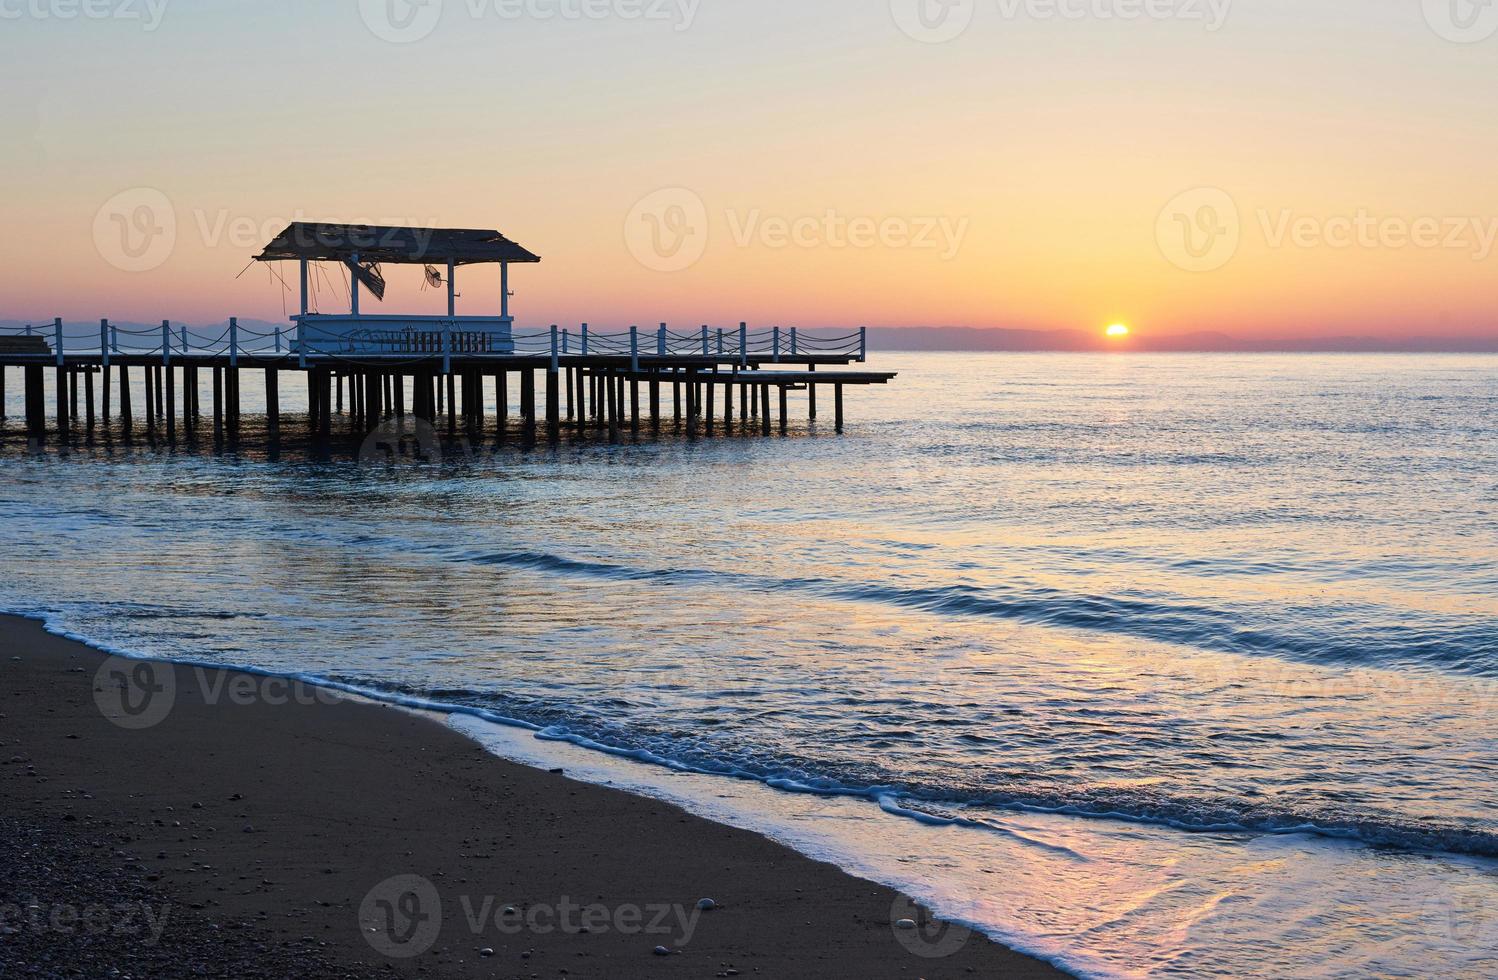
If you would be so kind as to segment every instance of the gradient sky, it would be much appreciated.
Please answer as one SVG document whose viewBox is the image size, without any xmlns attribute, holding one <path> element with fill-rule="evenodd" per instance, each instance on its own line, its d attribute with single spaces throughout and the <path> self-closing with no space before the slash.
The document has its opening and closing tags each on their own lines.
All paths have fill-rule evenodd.
<svg viewBox="0 0 1498 980">
<path fill-rule="evenodd" d="M 1070 0 L 1084 17 L 1043 19 L 1044 2 L 977 0 L 965 33 L 941 44 L 913 39 L 898 26 L 912 0 L 664 0 L 512 0 L 445 1 L 429 35 L 403 44 L 383 39 L 382 7 L 403 15 L 407 0 L 166 0 L 91 0 L 114 17 L 60 17 L 80 0 L 0 0 L 1 168 L 8 233 L 0 241 L 0 318 L 212 321 L 228 316 L 279 318 L 292 301 L 259 265 L 235 280 L 263 239 L 293 218 L 498 228 L 546 258 L 513 276 L 519 322 L 869 324 L 1092 329 L 1121 319 L 1152 335 L 1214 329 L 1256 337 L 1333 334 L 1493 336 L 1498 330 L 1498 245 L 1484 251 L 1484 230 L 1498 236 L 1498 8 L 1476 9 L 1477 26 L 1455 40 L 1438 0 L 1237 0 L 1214 32 L 1209 0 L 1150 0 L 1171 19 L 1096 17 L 1146 0 Z M 1237 214 L 1237 250 L 1210 272 L 1180 268 L 1196 261 L 1172 239 L 1224 195 Z M 117 214 L 132 222 L 145 202 L 176 242 L 133 272 Z M 685 213 L 690 267 L 669 273 L 651 255 L 650 214 L 673 230 Z M 443 301 L 411 274 L 394 274 L 385 312 L 437 312 Z M 497 273 L 479 269 L 460 276 L 461 312 L 497 312 Z M 854 247 L 823 228 L 829 211 L 837 221 L 894 222 L 869 247 Z M 1335 246 L 1324 241 L 1360 215 L 1397 222 L 1371 240 Z M 1422 218 L 1436 223 L 1443 247 L 1416 247 L 1398 234 Z M 805 220 L 798 241 L 777 241 L 774 219 Z M 331 311 L 342 277 L 331 268 L 322 306 Z M 1287 220 L 1303 222 L 1301 242 L 1273 234 Z M 931 249 L 901 240 L 931 225 Z M 672 210 L 699 200 L 707 218 Z"/>
</svg>

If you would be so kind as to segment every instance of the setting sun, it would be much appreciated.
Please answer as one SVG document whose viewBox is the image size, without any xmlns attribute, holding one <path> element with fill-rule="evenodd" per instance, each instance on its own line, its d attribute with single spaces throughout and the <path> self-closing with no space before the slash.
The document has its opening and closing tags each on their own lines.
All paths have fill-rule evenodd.
<svg viewBox="0 0 1498 980">
<path fill-rule="evenodd" d="M 1123 339 L 1131 336 L 1131 329 L 1126 325 L 1120 323 L 1109 326 L 1106 331 L 1106 335 L 1112 339 Z"/>
</svg>

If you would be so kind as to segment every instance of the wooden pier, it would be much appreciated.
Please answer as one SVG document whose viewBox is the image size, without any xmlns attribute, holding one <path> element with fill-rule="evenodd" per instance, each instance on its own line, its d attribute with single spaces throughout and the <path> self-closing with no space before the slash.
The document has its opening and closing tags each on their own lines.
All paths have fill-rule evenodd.
<svg viewBox="0 0 1498 980">
<path fill-rule="evenodd" d="M 722 435 L 788 433 L 791 393 L 804 394 L 807 417 L 817 420 L 819 395 L 830 392 L 834 432 L 844 429 L 844 388 L 891 382 L 895 374 L 851 369 L 868 356 L 864 329 L 833 336 L 782 328 L 712 327 L 595 332 L 587 326 L 518 331 L 510 314 L 509 265 L 541 260 L 495 231 L 294 224 L 274 240 L 256 260 L 297 262 L 300 271 L 301 311 L 286 328 L 254 330 L 231 318 L 217 337 L 193 333 L 167 320 L 158 328 L 126 328 L 101 320 L 97 332 L 57 321 L 0 334 L 0 424 L 8 373 L 20 376 L 28 438 L 63 440 L 115 432 L 166 441 L 211 436 L 217 442 L 237 443 L 242 433 L 241 386 L 246 373 L 261 379 L 266 439 L 279 438 L 283 414 L 301 416 L 312 439 L 331 439 L 338 419 L 342 433 L 362 437 L 391 419 L 414 419 L 451 434 L 486 431 L 485 405 L 496 404 L 495 430 L 501 439 L 513 430 L 528 444 L 605 434 L 613 442 L 656 434 L 668 426 L 692 439 Z M 367 316 L 361 310 L 361 293 L 384 294 L 379 267 L 383 264 L 423 264 L 430 281 L 447 286 L 448 316 Z M 501 265 L 499 317 L 457 316 L 455 280 L 458 268 L 483 263 Z M 309 311 L 309 266 L 315 262 L 336 262 L 348 270 L 350 313 L 332 315 Z M 280 377 L 289 371 L 304 376 L 307 395 L 302 404 L 284 404 Z M 144 385 L 144 405 L 133 405 L 132 382 Z M 202 399 L 205 384 L 211 393 L 206 421 Z M 53 406 L 47 404 L 46 383 L 53 379 Z"/>
</svg>

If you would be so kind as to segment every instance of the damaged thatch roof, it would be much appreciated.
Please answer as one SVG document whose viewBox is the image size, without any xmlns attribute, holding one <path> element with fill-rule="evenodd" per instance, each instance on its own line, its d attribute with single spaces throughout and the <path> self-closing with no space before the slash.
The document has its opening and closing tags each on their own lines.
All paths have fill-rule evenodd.
<svg viewBox="0 0 1498 980">
<path fill-rule="evenodd" d="M 359 263 L 428 264 L 441 265 L 450 260 L 459 265 L 508 262 L 521 263 L 539 263 L 541 258 L 494 230 L 444 229 L 295 222 L 269 243 L 255 261 L 307 260 L 312 261 L 351 262 L 357 255 Z"/>
</svg>

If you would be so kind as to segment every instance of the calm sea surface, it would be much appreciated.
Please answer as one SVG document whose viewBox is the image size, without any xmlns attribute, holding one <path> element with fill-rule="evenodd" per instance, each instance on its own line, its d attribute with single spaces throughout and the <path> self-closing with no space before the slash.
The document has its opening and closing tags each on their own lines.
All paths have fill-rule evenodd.
<svg viewBox="0 0 1498 980">
<path fill-rule="evenodd" d="M 292 438 L 277 456 L 119 442 L 30 454 L 17 433 L 21 394 L 14 377 L 0 457 L 0 605 L 117 650 L 302 673 L 532 727 L 543 739 L 603 748 L 721 788 L 767 784 L 742 799 L 771 831 L 916 892 L 948 913 L 1080 972 L 1099 975 L 1498 975 L 1498 357 L 888 355 L 873 364 L 903 372 L 890 389 L 850 390 L 848 435 L 795 422 L 790 438 L 662 439 L 618 447 L 596 440 L 530 452 L 482 438 L 438 463 L 359 461 L 351 448 L 319 460 Z M 832 825 L 891 828 L 886 836 L 848 831 L 826 846 L 797 835 L 822 807 Z M 245 381 L 247 413 L 260 385 Z"/>
</svg>

